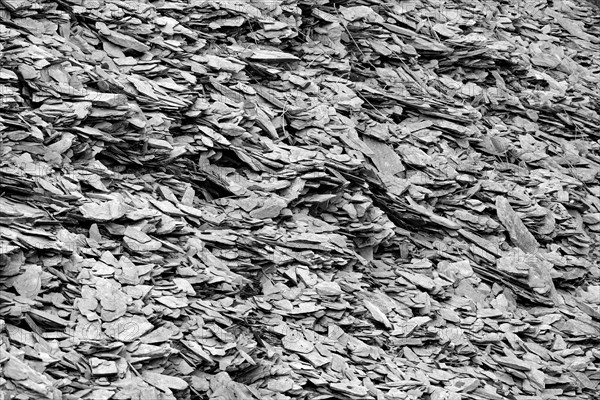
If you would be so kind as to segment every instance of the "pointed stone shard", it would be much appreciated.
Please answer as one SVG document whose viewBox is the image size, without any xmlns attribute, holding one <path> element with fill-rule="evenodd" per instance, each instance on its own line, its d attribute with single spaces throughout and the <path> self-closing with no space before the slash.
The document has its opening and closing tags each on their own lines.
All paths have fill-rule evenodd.
<svg viewBox="0 0 600 400">
<path fill-rule="evenodd" d="M 497 215 L 500 221 L 505 227 L 509 233 L 510 237 L 514 244 L 527 253 L 535 253 L 540 246 L 535 238 L 523 223 L 521 219 L 514 210 L 506 198 L 499 196 L 496 199 L 496 209 Z"/>
</svg>

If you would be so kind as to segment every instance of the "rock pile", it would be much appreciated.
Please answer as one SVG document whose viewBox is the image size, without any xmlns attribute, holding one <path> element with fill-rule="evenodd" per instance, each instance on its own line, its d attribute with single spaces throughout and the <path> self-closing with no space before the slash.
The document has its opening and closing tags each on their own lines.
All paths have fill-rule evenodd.
<svg viewBox="0 0 600 400">
<path fill-rule="evenodd" d="M 582 1 L 395 1 L 199 0 L 138 2 L 126 0 L 2 0 L 0 14 L 0 400 L 14 399 L 350 399 L 512 400 L 597 398 L 600 380 L 600 114 L 600 11 Z"/>
</svg>

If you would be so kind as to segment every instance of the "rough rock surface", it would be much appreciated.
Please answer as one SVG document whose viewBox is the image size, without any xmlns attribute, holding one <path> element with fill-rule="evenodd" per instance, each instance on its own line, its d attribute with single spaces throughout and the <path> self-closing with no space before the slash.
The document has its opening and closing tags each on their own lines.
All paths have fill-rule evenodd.
<svg viewBox="0 0 600 400">
<path fill-rule="evenodd" d="M 420 399 L 443 400 L 478 399 L 597 399 L 600 380 L 600 250 L 600 11 L 580 0 L 457 1 L 197 0 L 140 2 L 127 0 L 1 0 L 0 17 L 0 400 L 14 399 Z"/>
</svg>

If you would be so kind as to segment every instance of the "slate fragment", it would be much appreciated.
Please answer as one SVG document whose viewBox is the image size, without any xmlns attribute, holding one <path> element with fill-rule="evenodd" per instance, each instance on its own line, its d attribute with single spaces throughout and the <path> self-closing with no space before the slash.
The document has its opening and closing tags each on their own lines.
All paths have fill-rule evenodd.
<svg viewBox="0 0 600 400">
<path fill-rule="evenodd" d="M 527 253 L 535 253 L 539 247 L 539 244 L 523 223 L 520 218 L 513 209 L 506 198 L 498 196 L 495 203 L 498 217 L 499 219 L 508 231 L 511 238 L 514 244 Z"/>
</svg>

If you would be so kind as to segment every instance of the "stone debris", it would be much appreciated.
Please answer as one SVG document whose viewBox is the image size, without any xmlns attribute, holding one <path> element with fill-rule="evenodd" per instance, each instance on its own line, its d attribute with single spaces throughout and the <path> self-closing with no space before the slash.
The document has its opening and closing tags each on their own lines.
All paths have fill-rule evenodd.
<svg viewBox="0 0 600 400">
<path fill-rule="evenodd" d="M 370 399 L 377 400 L 546 399 L 597 399 L 600 380 L 600 48 L 600 8 L 584 1 L 379 1 L 227 0 L 173 1 L 3 0 L 0 13 L 0 400 L 151 399 Z"/>
</svg>

